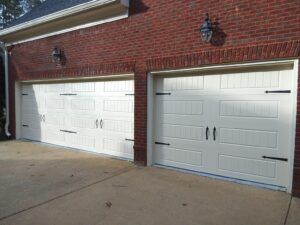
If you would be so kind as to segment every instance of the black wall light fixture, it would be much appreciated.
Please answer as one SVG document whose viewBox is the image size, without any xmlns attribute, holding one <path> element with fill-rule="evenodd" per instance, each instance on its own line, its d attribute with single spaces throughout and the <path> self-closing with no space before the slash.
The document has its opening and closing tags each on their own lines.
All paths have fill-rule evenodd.
<svg viewBox="0 0 300 225">
<path fill-rule="evenodd" d="M 58 64 L 61 63 L 62 59 L 62 51 L 57 47 L 55 47 L 52 52 L 51 54 L 52 60 L 53 62 Z"/>
<path fill-rule="evenodd" d="M 213 25 L 209 17 L 209 15 L 207 12 L 206 17 L 203 24 L 202 25 L 200 29 L 201 35 L 203 41 L 208 43 L 209 42 L 211 41 L 213 34 Z"/>
</svg>

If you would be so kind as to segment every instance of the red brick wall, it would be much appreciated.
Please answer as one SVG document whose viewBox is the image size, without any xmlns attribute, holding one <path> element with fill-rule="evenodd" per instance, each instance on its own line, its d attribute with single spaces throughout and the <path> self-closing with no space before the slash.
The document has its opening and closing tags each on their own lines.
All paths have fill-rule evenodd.
<svg viewBox="0 0 300 225">
<path fill-rule="evenodd" d="M 81 30 L 13 46 L 11 50 L 11 65 L 13 72 L 12 84 L 15 79 L 21 80 L 43 78 L 72 77 L 98 75 L 127 72 L 135 72 L 135 160 L 143 164 L 147 161 L 146 154 L 147 82 L 146 75 L 149 70 L 179 68 L 215 64 L 285 58 L 299 58 L 300 46 L 300 7 L 299 0 L 242 0 L 238 1 L 228 0 L 180 0 L 166 0 L 162 1 L 152 0 L 131 0 L 130 13 L 129 18 Z M 202 43 L 199 28 L 203 21 L 205 13 L 209 13 L 212 20 L 218 24 L 218 32 L 213 44 Z M 57 68 L 51 61 L 50 55 L 54 46 L 60 47 L 64 52 L 67 60 L 64 66 Z M 297 151 L 295 163 L 294 193 L 300 194 L 300 155 Z M 14 130 L 14 119 L 12 115 L 11 129 Z M 13 101 L 13 94 L 10 99 Z"/>
</svg>

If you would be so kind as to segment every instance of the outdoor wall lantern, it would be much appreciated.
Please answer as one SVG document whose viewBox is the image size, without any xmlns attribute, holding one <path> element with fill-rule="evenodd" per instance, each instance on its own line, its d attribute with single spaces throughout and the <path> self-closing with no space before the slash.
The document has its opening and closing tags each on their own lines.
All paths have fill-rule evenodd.
<svg viewBox="0 0 300 225">
<path fill-rule="evenodd" d="M 205 42 L 210 42 L 213 34 L 213 26 L 211 20 L 209 19 L 209 15 L 207 12 L 206 17 L 203 24 L 200 29 L 202 40 Z"/>
<path fill-rule="evenodd" d="M 62 58 L 62 53 L 60 49 L 56 47 L 55 47 L 52 52 L 51 57 L 52 55 L 52 61 L 55 63 L 60 63 Z"/>
</svg>

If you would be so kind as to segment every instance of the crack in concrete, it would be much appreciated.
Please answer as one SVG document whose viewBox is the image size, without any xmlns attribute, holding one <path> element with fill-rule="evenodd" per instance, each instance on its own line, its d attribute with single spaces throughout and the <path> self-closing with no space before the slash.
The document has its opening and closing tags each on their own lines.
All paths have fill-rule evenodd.
<svg viewBox="0 0 300 225">
<path fill-rule="evenodd" d="M 288 224 L 287 223 L 288 218 L 289 216 L 289 212 L 291 207 L 291 203 L 293 198 L 291 195 L 290 199 L 287 211 L 284 222 L 284 225 Z"/>
</svg>

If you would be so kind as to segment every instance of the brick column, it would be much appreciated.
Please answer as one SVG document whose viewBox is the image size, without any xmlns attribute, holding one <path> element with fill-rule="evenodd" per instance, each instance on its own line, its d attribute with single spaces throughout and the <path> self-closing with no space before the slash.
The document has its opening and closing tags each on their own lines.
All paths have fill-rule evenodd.
<svg viewBox="0 0 300 225">
<path fill-rule="evenodd" d="M 134 78 L 135 84 L 135 122 L 134 129 L 135 127 L 134 136 L 135 141 L 134 146 L 134 160 L 136 164 L 143 165 L 145 166 L 147 163 L 147 68 L 145 62 L 137 62 L 135 68 L 135 80 Z"/>
</svg>

